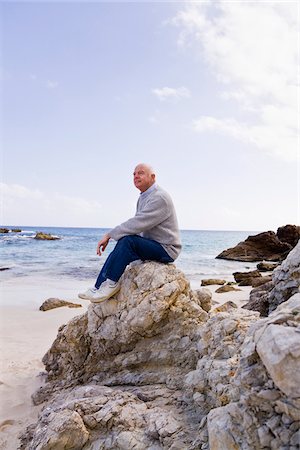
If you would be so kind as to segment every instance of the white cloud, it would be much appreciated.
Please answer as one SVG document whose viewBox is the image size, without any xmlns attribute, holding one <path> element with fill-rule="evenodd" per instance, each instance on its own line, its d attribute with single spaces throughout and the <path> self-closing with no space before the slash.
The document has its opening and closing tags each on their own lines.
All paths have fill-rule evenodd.
<svg viewBox="0 0 300 450">
<path fill-rule="evenodd" d="M 56 81 L 47 80 L 46 85 L 47 88 L 49 89 L 53 89 L 57 88 L 59 83 Z"/>
<path fill-rule="evenodd" d="M 38 189 L 30 189 L 24 186 L 16 184 L 12 184 L 0 183 L 1 203 L 1 216 L 0 220 L 2 224 L 36 225 L 69 226 L 98 226 L 101 222 L 102 205 L 98 202 L 78 197 L 72 197 L 61 194 L 57 192 L 45 193 Z"/>
<path fill-rule="evenodd" d="M 190 97 L 190 93 L 189 89 L 185 87 L 173 88 L 168 87 L 165 87 L 161 88 L 157 88 L 152 90 L 152 92 L 160 101 L 164 101 L 169 100 L 178 101 L 184 98 L 188 98 Z"/>
<path fill-rule="evenodd" d="M 195 121 L 194 128 L 198 131 L 217 130 L 241 140 L 251 143 L 256 147 L 282 158 L 293 160 L 297 159 L 299 104 L 299 54 L 297 12 L 297 3 L 288 2 L 225 2 L 216 0 L 212 2 L 189 3 L 177 15 L 173 23 L 181 27 L 179 46 L 194 46 L 211 69 L 221 86 L 226 87 L 221 94 L 223 100 L 236 101 L 238 108 L 234 117 L 214 118 L 205 116 Z M 240 123 L 240 114 L 247 118 Z"/>
</svg>

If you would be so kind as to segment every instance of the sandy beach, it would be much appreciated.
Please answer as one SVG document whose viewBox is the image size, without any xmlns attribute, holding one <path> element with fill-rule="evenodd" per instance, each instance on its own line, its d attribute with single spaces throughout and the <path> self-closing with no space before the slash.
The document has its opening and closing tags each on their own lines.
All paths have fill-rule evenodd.
<svg viewBox="0 0 300 450">
<path fill-rule="evenodd" d="M 6 280 L 1 285 L 1 307 L 0 340 L 1 362 L 0 393 L 0 450 L 16 450 L 18 446 L 18 435 L 30 424 L 35 422 L 41 407 L 33 407 L 31 400 L 31 395 L 43 382 L 42 373 L 44 369 L 42 362 L 42 357 L 50 347 L 57 334 L 58 328 L 75 316 L 85 312 L 89 303 L 76 297 L 78 292 L 86 289 L 89 285 L 86 281 L 80 282 L 75 280 L 61 281 L 49 280 L 41 278 L 33 281 L 32 278 L 16 278 L 12 280 Z M 213 295 L 213 303 L 218 304 L 231 300 L 240 306 L 247 302 L 251 287 L 244 287 L 239 291 L 220 294 L 214 292 L 220 286 L 208 286 Z M 39 310 L 39 306 L 47 299 L 52 297 L 59 298 L 81 304 L 82 308 L 69 308 L 65 307 L 43 312 Z M 196 289 L 200 288 L 199 282 L 191 282 L 191 288 Z"/>
</svg>

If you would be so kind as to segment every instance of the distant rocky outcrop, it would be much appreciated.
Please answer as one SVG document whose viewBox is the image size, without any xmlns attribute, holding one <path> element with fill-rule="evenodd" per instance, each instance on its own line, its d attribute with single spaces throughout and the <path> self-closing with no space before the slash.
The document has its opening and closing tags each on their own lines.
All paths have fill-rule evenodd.
<svg viewBox="0 0 300 450">
<path fill-rule="evenodd" d="M 47 311 L 53 309 L 66 306 L 70 308 L 78 308 L 82 307 L 82 305 L 77 303 L 73 303 L 65 300 L 63 300 L 56 298 L 50 298 L 46 300 L 45 300 L 40 307 L 39 310 L 43 311 Z"/>
<path fill-rule="evenodd" d="M 37 232 L 34 238 L 34 239 L 41 240 L 56 240 L 60 239 L 59 237 L 55 236 L 52 235 L 47 233 L 41 232 Z"/>
<path fill-rule="evenodd" d="M 0 228 L 0 233 L 6 234 L 7 233 L 11 232 L 18 233 L 22 231 L 21 229 L 17 228 L 12 229 L 4 228 Z"/>
<path fill-rule="evenodd" d="M 223 251 L 215 258 L 241 261 L 253 262 L 265 260 L 266 261 L 281 261 L 285 259 L 288 254 L 297 243 L 300 237 L 300 227 L 293 225 L 286 225 L 278 229 L 276 234 L 272 231 L 263 232 L 253 236 L 249 236 L 245 241 L 241 242 L 234 247 Z"/>
<path fill-rule="evenodd" d="M 0 228 L 0 233 L 7 234 L 5 233 L 9 233 L 9 229 L 7 228 Z"/>
<path fill-rule="evenodd" d="M 126 269 L 121 281 L 121 291 L 113 298 L 100 304 L 91 304 L 86 314 L 76 317 L 60 328 L 57 338 L 43 359 L 48 374 L 46 384 L 33 395 L 34 404 L 46 402 L 37 423 L 30 426 L 22 436 L 20 450 L 46 449 L 85 450 L 98 449 L 133 449 L 146 450 L 180 449 L 243 450 L 268 448 L 296 450 L 299 440 L 300 404 L 300 386 L 298 376 L 300 372 L 300 294 L 294 294 L 266 318 L 261 320 L 258 312 L 239 308 L 231 301 L 206 313 L 201 305 L 210 302 L 208 290 L 192 291 L 186 278 L 175 266 L 151 262 Z"/>
</svg>

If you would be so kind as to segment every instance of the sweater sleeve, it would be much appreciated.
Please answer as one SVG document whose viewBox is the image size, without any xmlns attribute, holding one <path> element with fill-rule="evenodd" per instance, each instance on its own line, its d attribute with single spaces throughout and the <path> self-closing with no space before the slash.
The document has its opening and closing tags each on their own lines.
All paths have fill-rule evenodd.
<svg viewBox="0 0 300 450">
<path fill-rule="evenodd" d="M 142 210 L 137 212 L 135 216 L 129 219 L 123 223 L 109 231 L 109 235 L 115 240 L 118 240 L 127 235 L 139 234 L 143 232 L 151 229 L 167 219 L 170 214 L 169 206 L 164 198 L 155 196 L 157 197 L 149 200 Z"/>
</svg>

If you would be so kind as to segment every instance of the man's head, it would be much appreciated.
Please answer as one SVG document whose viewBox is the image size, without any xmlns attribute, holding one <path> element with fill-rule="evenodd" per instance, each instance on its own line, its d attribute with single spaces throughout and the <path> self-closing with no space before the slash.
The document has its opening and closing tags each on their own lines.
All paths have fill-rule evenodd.
<svg viewBox="0 0 300 450">
<path fill-rule="evenodd" d="M 135 169 L 133 174 L 134 176 L 134 185 L 142 192 L 144 192 L 155 183 L 155 174 L 151 166 L 147 164 L 142 163 L 137 165 Z"/>
</svg>

